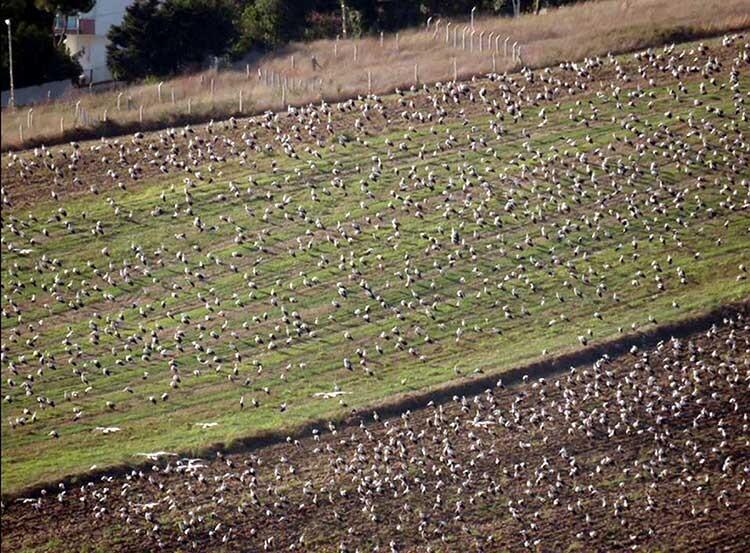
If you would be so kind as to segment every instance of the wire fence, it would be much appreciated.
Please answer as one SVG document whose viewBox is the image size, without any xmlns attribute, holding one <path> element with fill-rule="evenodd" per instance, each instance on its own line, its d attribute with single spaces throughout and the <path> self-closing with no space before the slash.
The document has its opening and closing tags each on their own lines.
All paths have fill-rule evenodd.
<svg viewBox="0 0 750 553">
<path fill-rule="evenodd" d="M 514 70 L 526 65 L 537 66 L 598 54 L 636 49 L 670 37 L 670 29 L 691 38 L 750 27 L 750 19 L 745 0 L 709 0 L 686 0 L 680 3 L 679 14 L 670 0 L 646 0 L 627 4 L 617 0 L 567 6 L 541 14 L 507 18 L 448 19 L 430 18 L 425 25 L 404 32 L 351 39 L 335 39 L 293 44 L 264 56 L 243 68 L 213 69 L 156 82 L 151 80 L 135 85 L 100 90 L 94 87 L 74 90 L 63 99 L 41 102 L 29 107 L 2 110 L 2 149 L 124 132 L 138 128 L 151 129 L 213 118 L 246 115 L 324 100 L 330 101 L 365 94 L 378 94 L 435 81 L 467 78 L 473 75 Z"/>
</svg>

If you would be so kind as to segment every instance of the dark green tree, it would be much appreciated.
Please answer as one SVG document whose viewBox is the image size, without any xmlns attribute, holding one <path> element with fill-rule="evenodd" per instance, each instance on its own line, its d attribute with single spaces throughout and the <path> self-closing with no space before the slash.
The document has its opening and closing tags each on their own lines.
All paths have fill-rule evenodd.
<svg viewBox="0 0 750 553">
<path fill-rule="evenodd" d="M 170 39 L 166 45 L 163 54 L 170 62 L 169 71 L 179 70 L 201 62 L 208 56 L 220 56 L 226 53 L 236 37 L 236 20 L 237 11 L 235 5 L 226 0 L 169 0 L 162 5 L 160 16 L 170 33 Z"/>
<path fill-rule="evenodd" d="M 70 79 L 77 79 L 81 72 L 80 64 L 70 56 L 64 45 L 56 44 L 53 35 L 54 12 L 41 10 L 30 0 L 4 0 L 0 6 L 0 22 L 10 18 L 12 26 L 14 84 L 19 88 L 55 80 Z M 0 42 L 0 84 L 3 90 L 9 89 L 9 57 L 7 35 L 7 30 L 3 22 L 2 26 L 3 36 Z"/>
<path fill-rule="evenodd" d="M 40 10 L 55 15 L 60 15 L 64 16 L 63 21 L 67 22 L 67 16 L 90 11 L 95 6 L 95 0 L 34 0 L 34 4 Z M 58 37 L 58 44 L 64 40 L 65 33 L 61 33 Z"/>
<path fill-rule="evenodd" d="M 107 64 L 115 79 L 132 80 L 154 73 L 159 62 L 157 53 L 164 49 L 166 41 L 166 30 L 162 27 L 159 15 L 159 0 L 138 0 L 126 9 L 122 23 L 111 28 L 108 34 L 109 43 L 107 47 Z"/>
<path fill-rule="evenodd" d="M 310 3 L 303 0 L 256 0 L 246 5 L 241 18 L 241 26 L 244 42 L 251 46 L 257 46 L 269 48 L 276 47 L 300 37 L 304 26 L 306 16 L 309 11 Z"/>
<path fill-rule="evenodd" d="M 227 0 L 167 0 L 163 2 L 156 0 L 139 0 L 127 8 L 122 24 L 112 27 L 108 35 L 107 64 L 116 79 L 130 81 L 151 75 L 158 76 L 174 73 L 204 61 L 209 56 L 219 56 L 226 52 L 235 39 L 235 7 Z"/>
</svg>

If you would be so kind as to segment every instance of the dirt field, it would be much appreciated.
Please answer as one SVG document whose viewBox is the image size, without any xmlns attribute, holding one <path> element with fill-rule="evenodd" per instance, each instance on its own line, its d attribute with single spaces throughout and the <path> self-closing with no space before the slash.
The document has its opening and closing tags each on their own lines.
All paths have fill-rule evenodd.
<svg viewBox="0 0 750 553">
<path fill-rule="evenodd" d="M 633 349 L 622 357 L 572 369 L 559 375 L 506 387 L 501 383 L 474 397 L 463 397 L 383 420 L 374 413 L 341 430 L 322 428 L 303 440 L 254 452 L 211 459 L 162 458 L 153 468 L 79 487 L 47 490 L 46 495 L 20 499 L 3 506 L 3 551 L 375 551 L 614 551 L 619 550 L 744 551 L 750 537 L 750 496 L 745 485 L 750 469 L 748 410 L 750 403 L 750 322 L 746 308 L 708 331 L 679 340 L 667 340 L 648 350 Z"/>
<path fill-rule="evenodd" d="M 422 25 L 393 34 L 364 36 L 348 39 L 294 43 L 268 53 L 251 66 L 216 72 L 212 70 L 165 79 L 161 85 L 150 81 L 96 93 L 83 89 L 63 101 L 34 105 L 32 118 L 26 108 L 3 111 L 1 148 L 17 150 L 23 146 L 54 145 L 86 137 L 113 136 L 169 126 L 225 119 L 229 116 L 285 109 L 287 104 L 300 105 L 325 99 L 335 101 L 373 92 L 380 94 L 413 85 L 416 64 L 420 83 L 452 79 L 455 71 L 461 81 L 494 70 L 515 71 L 524 66 L 536 68 L 593 55 L 620 53 L 740 31 L 750 27 L 750 15 L 743 0 L 680 0 L 680 10 L 675 10 L 672 0 L 598 0 L 594 2 L 579 2 L 538 14 L 524 14 L 518 17 L 477 17 L 469 34 L 468 17 L 455 19 L 433 18 L 430 28 Z M 521 61 L 511 55 L 516 42 L 522 50 Z M 320 65 L 313 68 L 310 62 L 313 55 Z M 240 108 L 239 91 L 243 91 L 244 105 Z M 444 36 L 449 26 L 454 39 Z"/>
<path fill-rule="evenodd" d="M 271 117 L 259 116 L 139 134 L 142 138 L 136 139 L 131 135 L 64 145 L 24 152 L 3 153 L 3 189 L 10 208 L 21 209 L 50 198 L 52 191 L 60 201 L 73 197 L 90 195 L 93 182 L 99 195 L 115 189 L 123 181 L 131 193 L 145 186 L 174 180 L 173 175 L 205 163 L 221 166 L 243 161 L 252 155 L 250 168 L 261 172 L 270 168 L 269 157 L 284 153 L 278 137 L 287 136 L 300 145 L 337 147 L 337 137 L 352 130 L 356 120 L 362 121 L 362 101 L 331 104 L 329 109 L 333 116 L 323 128 L 312 131 L 310 125 L 321 125 L 318 114 L 299 112 L 293 116 L 280 111 Z M 710 48 L 704 52 L 697 52 L 698 42 L 678 46 L 676 57 L 658 53 L 655 63 L 646 64 L 630 55 L 620 57 L 617 64 L 596 64 L 583 70 L 584 64 L 562 64 L 544 70 L 544 79 L 519 79 L 508 87 L 521 107 L 530 108 L 568 101 L 591 102 L 612 83 L 617 83 L 625 92 L 644 87 L 675 86 L 675 77 L 667 68 L 669 58 L 697 62 L 714 59 L 720 72 L 728 70 L 747 36 L 741 34 L 727 47 L 720 47 L 720 39 L 709 40 Z M 421 90 L 416 94 L 407 92 L 406 97 L 390 94 L 378 98 L 377 109 L 370 109 L 362 139 L 374 141 L 380 135 L 434 127 L 438 116 L 434 103 L 440 95 Z M 480 89 L 487 89 L 488 101 L 506 102 L 494 80 L 477 78 L 465 83 L 464 102 L 450 102 L 443 96 L 439 104 L 445 111 L 444 120 L 470 120 L 487 113 L 486 101 L 476 101 Z M 706 75 L 685 66 L 679 80 L 686 84 L 700 82 Z M 525 138 L 515 125 L 508 124 L 507 142 L 521 142 Z M 404 108 L 430 117 L 403 119 Z M 190 146 L 197 142 L 208 145 L 208 152 L 196 152 Z M 128 170 L 137 165 L 138 169 L 134 175 Z M 400 158 L 411 157 L 400 153 Z"/>
<path fill-rule="evenodd" d="M 621 56 L 596 57 L 547 69 L 433 85 L 384 97 L 373 96 L 289 112 L 3 156 L 2 483 L 7 494 L 82 473 L 143 461 L 142 453 L 164 449 L 196 454 L 210 447 L 234 450 L 250 439 L 306 427 L 312 420 L 342 420 L 351 410 L 483 374 L 494 374 L 667 322 L 674 322 L 748 297 L 750 194 L 747 97 L 750 48 L 744 35 L 731 36 Z"/>
</svg>

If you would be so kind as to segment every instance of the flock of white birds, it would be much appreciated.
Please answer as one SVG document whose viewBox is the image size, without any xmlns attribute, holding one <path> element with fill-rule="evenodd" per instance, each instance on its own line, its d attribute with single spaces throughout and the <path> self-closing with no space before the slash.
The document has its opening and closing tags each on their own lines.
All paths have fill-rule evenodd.
<svg viewBox="0 0 750 553">
<path fill-rule="evenodd" d="M 546 330 L 576 323 L 578 346 L 598 337 L 592 329 L 619 311 L 622 296 L 640 298 L 640 324 L 658 323 L 648 306 L 668 297 L 679 312 L 676 290 L 701 280 L 688 269 L 712 254 L 696 244 L 719 248 L 748 234 L 750 191 L 747 91 L 750 46 L 737 34 L 714 44 L 644 51 L 625 60 L 610 56 L 466 82 L 435 83 L 383 98 L 372 95 L 334 104 L 316 104 L 246 119 L 7 155 L 3 173 L 2 372 L 4 443 L 36 448 L 39 424 L 53 443 L 80 437 L 80 424 L 111 440 L 130 432 L 128 414 L 167 408 L 175 398 L 198 412 L 190 424 L 203 430 L 221 428 L 224 414 L 272 405 L 277 417 L 303 404 L 298 387 L 312 400 L 348 403 L 366 379 L 382 379 L 399 366 L 461 365 L 507 335 L 522 339 L 525 320 L 544 318 Z M 615 379 L 606 360 L 555 381 L 554 391 L 542 380 L 513 393 L 515 400 L 499 408 L 497 391 L 458 401 L 450 418 L 439 405 L 421 412 L 419 430 L 410 426 L 410 415 L 347 433 L 346 443 L 309 444 L 296 464 L 276 459 L 273 474 L 264 474 L 257 457 L 200 461 L 165 451 L 139 454 L 151 460 L 176 458 L 159 467 L 22 501 L 40 517 L 52 502 L 76 506 L 64 515 L 106 521 L 156 547 L 238 547 L 240 535 L 264 550 L 314 548 L 300 524 L 301 516 L 330 521 L 342 552 L 363 543 L 396 552 L 402 539 L 450 549 L 451 536 L 461 535 L 480 550 L 495 551 L 491 536 L 464 521 L 488 501 L 510 514 L 514 548 L 555 548 L 544 536 L 550 505 L 575 520 L 576 540 L 636 546 L 656 531 L 660 488 L 681 480 L 684 510 L 707 495 L 709 474 L 679 472 L 736 445 L 744 460 L 727 457 L 712 477 L 725 481 L 708 514 L 729 508 L 743 495 L 747 450 L 747 327 L 736 321 L 709 337 L 726 336 L 717 359 L 677 341 L 663 347 L 664 365 L 650 364 L 647 353 Z M 623 446 L 635 435 L 648 456 L 618 449 L 583 469 L 571 449 L 545 450 L 565 437 Z M 627 482 L 644 477 L 651 487 L 638 499 L 587 482 L 616 468 Z M 746 281 L 745 254 L 731 248 L 731 281 Z M 323 470 L 308 481 L 294 475 L 309 454 Z M 47 218 L 34 208 L 41 185 L 52 189 Z M 524 463 L 494 444 L 509 431 Z M 670 434 L 669 424 L 689 421 L 687 442 Z M 372 540 L 351 523 L 357 519 L 375 527 Z M 379 508 L 386 495 L 399 512 Z M 714 444 L 715 432 L 728 434 L 722 445 Z M 604 512 L 616 530 L 603 529 Z M 312 379 L 326 388 L 303 388 Z M 505 487 L 523 481 L 511 496 Z M 241 522 L 252 511 L 253 528 Z"/>
</svg>

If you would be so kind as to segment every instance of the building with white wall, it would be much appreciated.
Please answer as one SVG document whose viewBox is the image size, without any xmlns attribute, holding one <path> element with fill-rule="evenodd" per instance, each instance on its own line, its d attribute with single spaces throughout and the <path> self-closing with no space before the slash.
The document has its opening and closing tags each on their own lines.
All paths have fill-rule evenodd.
<svg viewBox="0 0 750 553">
<path fill-rule="evenodd" d="M 95 6 L 88 12 L 69 17 L 59 16 L 55 19 L 55 34 L 66 34 L 65 43 L 70 53 L 75 56 L 79 54 L 78 59 L 83 69 L 83 83 L 98 83 L 112 81 L 112 76 L 106 64 L 107 35 L 111 27 L 122 22 L 127 7 L 132 4 L 134 0 L 96 0 Z"/>
</svg>

